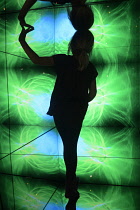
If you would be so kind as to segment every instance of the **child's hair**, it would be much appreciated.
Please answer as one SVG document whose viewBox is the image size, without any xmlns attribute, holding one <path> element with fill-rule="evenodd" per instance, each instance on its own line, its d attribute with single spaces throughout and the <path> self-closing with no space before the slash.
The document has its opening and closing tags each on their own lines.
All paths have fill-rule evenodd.
<svg viewBox="0 0 140 210">
<path fill-rule="evenodd" d="M 76 30 L 86 30 L 90 29 L 94 22 L 94 15 L 92 10 L 89 5 L 84 4 L 82 5 L 73 6 L 71 12 L 68 7 L 67 10 L 69 19 L 71 22 L 73 26 Z"/>
<path fill-rule="evenodd" d="M 68 55 L 72 50 L 72 53 L 78 61 L 79 65 L 78 70 L 82 71 L 83 70 L 88 66 L 89 62 L 89 55 L 91 54 L 94 43 L 94 37 L 92 33 L 88 30 L 86 30 L 76 31 L 72 38 L 70 42 L 69 41 L 68 51 Z"/>
</svg>

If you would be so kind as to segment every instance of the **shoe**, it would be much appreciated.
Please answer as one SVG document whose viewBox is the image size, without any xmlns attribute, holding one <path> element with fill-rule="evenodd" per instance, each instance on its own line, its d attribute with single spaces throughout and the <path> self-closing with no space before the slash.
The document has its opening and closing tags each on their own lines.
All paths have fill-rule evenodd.
<svg viewBox="0 0 140 210">
<path fill-rule="evenodd" d="M 68 184 L 67 182 L 66 184 L 66 188 L 65 197 L 68 198 L 77 198 L 77 200 L 80 196 L 80 193 L 77 191 L 79 182 L 79 177 L 76 177 L 72 182 Z"/>
</svg>

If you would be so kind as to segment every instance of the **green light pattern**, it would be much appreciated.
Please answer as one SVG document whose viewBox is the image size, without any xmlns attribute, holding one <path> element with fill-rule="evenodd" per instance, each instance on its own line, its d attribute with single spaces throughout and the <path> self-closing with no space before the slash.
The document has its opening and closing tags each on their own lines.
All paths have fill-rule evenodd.
<svg viewBox="0 0 140 210">
<path fill-rule="evenodd" d="M 0 134 L 1 132 L 0 139 L 0 153 L 7 154 L 11 153 L 10 152 L 9 141 L 9 129 L 3 125 L 0 125 Z M 3 156 L 5 156 L 4 154 Z"/>
<path fill-rule="evenodd" d="M 132 106 L 132 88 L 137 89 L 137 82 L 132 86 L 132 80 L 131 80 L 133 73 L 130 68 L 126 63 L 120 64 L 121 61 L 126 62 L 133 53 L 130 49 L 132 37 L 132 32 L 130 32 L 131 24 L 131 7 L 133 0 L 131 3 L 125 2 L 120 4 L 100 5 L 93 6 L 95 17 L 95 22 L 91 30 L 95 36 L 95 44 L 92 57 L 96 63 L 102 64 L 105 63 L 109 65 L 103 66 L 96 66 L 99 73 L 97 80 L 97 88 L 98 90 L 96 98 L 91 102 L 83 124 L 85 126 L 101 126 L 113 124 L 115 125 L 132 126 L 135 124 L 135 119 L 132 117 L 134 109 Z M 9 88 L 10 110 L 10 115 L 11 123 L 31 125 L 48 125 L 46 126 L 54 125 L 52 118 L 46 115 L 55 81 L 55 77 L 49 73 L 44 74 L 36 73 L 36 65 L 31 65 L 31 61 L 20 59 L 17 56 L 7 55 L 8 66 L 9 78 L 8 82 Z M 27 41 L 33 50 L 35 50 L 40 56 L 51 55 L 57 53 L 65 53 L 67 50 L 67 46 L 70 39 L 74 32 L 74 30 L 67 19 L 66 8 L 56 8 L 54 13 L 54 9 L 43 9 L 29 12 L 27 16 L 27 22 L 35 26 L 35 31 L 28 34 Z M 6 42 L 7 52 L 26 58 L 28 56 L 25 54 L 18 41 L 18 36 L 21 29 L 17 17 L 18 14 L 8 14 L 6 23 L 7 43 Z M 7 96 L 5 92 L 2 105 L 3 111 L 1 121 L 2 122 L 6 121 L 7 106 L 5 106 L 5 102 Z M 48 71 L 49 67 L 44 67 L 44 72 Z M 3 87 L 4 80 L 0 85 L 0 87 Z M 28 68 L 28 72 L 23 70 Z M 2 36 L 4 40 L 4 31 Z M 38 67 L 38 71 L 42 67 Z M 52 74 L 54 74 L 54 70 L 52 70 Z M 1 57 L 2 62 L 4 58 Z"/>
<path fill-rule="evenodd" d="M 35 184 L 34 180 L 27 179 L 27 181 L 22 179 L 23 178 L 16 178 L 14 179 L 15 181 L 14 186 L 16 186 L 15 194 L 16 202 L 16 207 L 19 208 L 19 206 L 24 206 L 25 209 L 42 209 L 45 205 L 46 203 L 49 199 L 54 191 L 56 187 L 55 187 L 50 184 L 46 184 L 45 181 L 43 186 L 42 183 L 39 179 Z"/>
<path fill-rule="evenodd" d="M 58 135 L 55 129 L 54 129 L 51 131 L 48 130 L 52 129 L 48 127 L 43 127 L 35 126 L 34 128 L 31 126 L 26 126 L 16 127 L 14 126 L 11 132 L 12 151 L 13 151 L 24 145 L 30 141 L 34 139 L 35 139 L 34 141 L 30 143 L 14 153 L 15 154 L 17 155 L 22 154 L 31 154 L 50 155 L 60 155 L 58 154 L 57 141 L 57 135 Z M 45 133 L 46 131 L 47 133 L 43 135 L 41 134 Z M 50 132 L 47 132 L 47 130 L 49 131 Z M 36 139 L 34 138 L 38 138 Z"/>
<path fill-rule="evenodd" d="M 21 147 L 32 140 L 39 137 L 41 135 L 51 129 L 52 128 L 46 127 L 48 128 L 44 127 L 34 126 L 34 128 L 31 126 L 17 126 L 15 125 L 10 127 L 10 132 L 11 150 L 13 151 Z M 2 134 L 0 138 L 1 146 L 1 152 L 4 153 L 9 153 L 9 129 L 4 126 L 0 126 Z M 30 143 L 30 144 L 22 148 L 14 153 L 15 154 L 31 154 L 33 153 L 29 150 L 32 148 L 32 144 L 34 143 Z M 33 149 L 35 155 L 35 147 Z M 35 141 L 37 141 L 36 139 Z"/>
<path fill-rule="evenodd" d="M 128 185 L 132 182 L 135 186 L 138 181 L 137 176 L 133 171 L 136 166 L 137 168 L 137 162 L 133 158 L 138 156 L 137 150 L 137 146 L 135 147 L 133 142 L 139 139 L 134 138 L 136 130 L 131 128 L 118 129 L 114 128 L 97 128 L 83 127 L 81 131 L 80 136 L 78 143 L 78 161 L 77 176 L 83 177 L 85 180 L 85 182 L 96 183 L 103 183 L 114 184 L 114 183 L 118 185 L 123 183 Z M 65 174 L 65 167 L 63 159 L 59 159 L 61 173 Z M 62 145 L 59 146 L 60 154 L 62 155 Z"/>
<path fill-rule="evenodd" d="M 18 0 L 16 1 L 12 0 L 10 1 L 6 1 L 6 11 L 14 11 L 12 10 L 16 11 L 15 10 L 19 11 L 22 7 L 25 1 L 23 0 Z M 43 8 L 44 7 L 52 7 L 52 4 L 49 2 L 45 2 L 44 0 L 44 2 L 40 0 L 37 0 L 37 1 L 33 6 L 31 9 Z M 5 8 L 5 4 L 4 0 L 2 0 L 0 3 L 0 10 L 3 11 L 4 6 Z M 86 2 L 88 3 L 99 2 L 100 4 L 100 1 L 103 2 L 102 0 L 93 0 L 95 1 L 91 0 L 87 0 Z M 59 6 L 55 5 L 55 9 L 56 8 L 60 6 L 58 5 Z M 111 3 L 111 0 L 110 1 Z"/>
<path fill-rule="evenodd" d="M 0 12 L 4 11 L 4 7 L 5 9 L 4 4 L 4 0 L 1 0 L 0 3 Z"/>
<path fill-rule="evenodd" d="M 130 33 L 131 21 L 130 14 L 131 16 L 131 5 L 125 2 L 116 7 L 112 4 L 108 7 L 105 5 L 99 5 L 92 7 L 95 15 L 95 22 L 91 30 L 95 37 L 95 44 L 93 52 L 96 56 L 96 59 L 101 57 L 105 63 L 115 63 L 121 61 L 126 62 L 130 53 L 132 54 L 129 49 L 131 44 L 132 34 Z M 70 39 L 68 35 L 70 32 L 73 36 L 74 31 L 71 33 L 72 28 L 69 21 L 67 19 L 67 15 L 64 15 L 62 20 L 58 18 L 62 13 L 66 14 L 66 9 L 55 9 L 55 17 L 54 15 L 54 11 L 52 8 L 51 10 L 31 11 L 27 16 L 27 22 L 28 22 L 35 27 L 35 31 L 28 34 L 27 41 L 30 45 L 40 56 L 45 55 L 49 56 L 50 54 L 54 54 L 56 51 L 60 53 L 67 52 L 67 46 Z M 23 51 L 17 39 L 21 29 L 16 15 L 12 14 L 7 16 L 7 34 L 8 44 L 7 48 L 8 52 L 13 53 L 19 54 L 19 52 L 23 54 Z M 56 28 L 56 25 L 59 29 L 61 27 L 63 33 L 58 32 L 63 35 L 61 42 L 57 29 L 55 32 L 54 27 Z M 51 21 L 51 27 L 48 27 L 48 21 Z M 65 22 L 65 27 L 62 27 L 62 22 Z M 44 40 L 44 44 L 41 43 L 42 38 Z M 38 35 L 40 38 L 37 42 L 37 37 Z M 47 30 L 44 33 L 44 28 Z M 41 35 L 41 30 L 44 35 Z M 68 34 L 68 29 L 70 30 Z M 53 43 L 55 39 L 55 44 Z M 68 40 L 67 35 L 69 38 Z M 127 34 L 127 36 L 124 35 Z"/>
<path fill-rule="evenodd" d="M 132 100 L 135 95 L 135 91 L 138 87 L 138 82 L 135 82 L 132 89 L 133 78 L 134 78 L 131 66 L 121 65 L 116 64 L 98 68 L 99 75 L 97 81 L 97 95 L 95 99 L 91 102 L 89 104 L 88 110 L 83 123 L 84 126 L 88 126 L 93 125 L 95 126 L 112 125 L 112 123 L 117 125 L 132 126 L 135 124 L 135 120 L 132 116 L 138 101 L 134 102 L 132 108 Z M 51 94 L 54 84 L 55 80 L 55 76 L 48 73 L 44 74 L 40 72 L 35 73 L 36 69 L 33 73 L 32 67 L 28 67 L 28 73 L 26 69 L 20 70 L 20 67 L 18 71 L 11 69 L 9 72 L 9 86 L 10 94 L 9 92 L 10 104 L 10 112 L 11 120 L 15 121 L 19 123 L 30 125 L 48 125 L 46 126 L 54 125 L 52 117 L 46 115 L 49 105 Z M 9 62 L 12 66 L 12 62 L 9 56 Z M 135 77 L 136 81 L 139 79 Z M 25 66 L 22 64 L 20 65 Z M 4 108 L 7 109 L 7 107 Z"/>
<path fill-rule="evenodd" d="M 99 69 L 98 70 L 100 74 L 97 80 L 97 93 L 96 97 L 93 101 L 89 103 L 89 106 L 88 111 L 85 118 L 84 125 L 88 126 L 92 125 L 97 126 L 97 125 L 101 126 L 106 125 L 111 127 L 112 123 L 117 124 L 117 121 L 121 124 L 126 126 L 129 125 L 133 126 L 133 119 L 129 117 L 131 116 L 130 113 L 132 112 L 133 108 L 131 103 L 132 99 L 131 96 L 132 92 L 131 77 L 132 74 L 131 67 L 124 65 L 119 65 L 115 64 L 117 65 L 107 65 L 103 68 Z"/>
<path fill-rule="evenodd" d="M 94 7 L 95 19 L 95 23 L 91 30 L 93 33 L 95 37 L 95 45 L 94 50 L 95 48 L 96 57 L 100 58 L 101 57 L 104 61 L 106 63 L 118 63 L 119 61 L 119 56 L 124 62 L 127 61 L 127 57 L 129 52 L 129 48 L 125 48 L 131 45 L 131 38 L 132 36 L 130 32 L 131 21 L 130 14 L 131 10 L 130 4 L 124 3 L 123 5 L 123 3 L 117 6 L 111 5 L 98 5 Z M 126 33 L 127 37 L 123 35 Z"/>
<path fill-rule="evenodd" d="M 9 96 L 10 100 L 10 113 L 11 119 L 15 120 L 19 123 L 30 125 L 46 125 L 48 126 L 53 125 L 52 121 L 52 117 L 46 115 L 49 105 L 49 103 L 55 80 L 55 76 L 41 72 L 37 74 L 31 70 L 33 69 L 28 68 L 28 74 L 24 68 L 19 68 L 19 72 L 15 72 L 12 68 L 9 72 L 9 88 L 10 92 Z"/>
<path fill-rule="evenodd" d="M 139 133 L 132 128 L 139 126 L 139 105 L 139 63 L 136 63 L 139 59 L 138 37 L 139 29 L 138 25 L 139 17 L 135 18 L 133 8 L 135 0 L 118 4 L 106 4 L 92 6 L 95 16 L 95 22 L 91 30 L 95 37 L 95 44 L 91 59 L 96 65 L 99 75 L 97 79 L 97 96 L 89 105 L 88 111 L 85 118 L 79 139 L 78 148 L 78 163 L 77 174 L 87 183 L 98 183 L 137 186 L 140 180 L 139 173 Z M 1 125 L 0 150 L 1 150 L 0 159 L 7 154 L 16 149 L 35 138 L 41 134 L 54 126 L 53 118 L 46 114 L 49 104 L 56 77 L 54 68 L 42 67 L 32 64 L 18 42 L 18 36 L 21 30 L 17 17 L 19 12 L 7 14 L 5 22 L 3 9 L 4 1 L 0 1 L 0 7 L 2 11 L 0 26 L 1 28 L 1 38 L 2 42 L 0 51 L 0 61 L 1 65 L 0 78 L 1 101 L 0 106 L 0 123 L 9 123 L 8 118 L 10 115 L 10 124 L 27 125 L 29 126 L 11 126 L 10 131 L 5 127 Z M 16 152 L 0 161 L 0 173 L 30 176 L 34 177 L 59 179 L 58 174 L 65 175 L 65 170 L 62 141 L 54 129 Z M 66 8 L 46 9 L 30 11 L 27 17 L 27 22 L 35 26 L 35 31 L 31 32 L 27 37 L 27 41 L 33 50 L 40 56 L 49 56 L 56 53 L 66 53 L 69 41 L 74 32 L 74 30 L 67 19 Z M 89 195 L 86 188 L 80 189 L 84 197 L 79 205 L 79 208 L 93 208 L 93 204 L 98 209 L 105 210 L 109 208 L 113 210 L 113 208 L 126 209 L 134 210 L 134 204 L 132 195 L 127 193 L 127 197 L 123 194 L 119 188 L 112 188 L 104 193 L 96 195 L 95 189 L 90 189 Z M 38 185 L 29 186 L 20 179 L 15 179 L 15 183 L 16 205 L 17 209 L 21 207 L 33 209 L 44 206 L 45 199 L 44 192 L 47 192 L 49 197 L 54 192 L 54 188 L 44 186 L 39 188 Z M 8 185 L 11 180 L 4 178 L 4 183 L 0 185 L 8 189 L 8 196 L 4 190 L 3 196 L 10 202 L 6 205 L 12 206 L 12 184 Z M 25 1 L 8 1 L 6 5 L 6 11 L 19 10 Z M 58 201 L 60 192 L 56 192 L 56 197 L 49 203 L 50 207 L 62 205 Z M 119 126 L 131 126 L 131 128 L 116 129 L 107 127 L 108 126 L 112 127 Z M 38 2 L 34 7 L 44 6 L 42 2 Z M 6 22 L 6 53 L 5 50 L 5 24 Z M 8 117 L 8 99 L 10 112 Z M 99 126 L 106 126 L 108 129 L 97 127 Z M 44 128 L 34 126 L 36 125 L 45 126 Z M 38 197 L 35 196 L 39 190 Z"/>
<path fill-rule="evenodd" d="M 134 201 L 134 197 L 132 196 L 132 192 L 130 188 L 129 187 L 127 193 L 124 191 L 127 189 L 122 189 L 121 187 L 107 186 L 102 187 L 98 186 L 93 186 L 84 185 L 81 190 L 81 193 L 82 199 L 79 199 L 77 207 L 79 207 L 79 209 L 89 209 L 106 210 L 110 209 L 115 210 L 116 208 L 124 210 L 124 209 L 128 208 L 132 210 L 134 210 L 135 205 Z"/>
<path fill-rule="evenodd" d="M 130 47 L 132 38 L 132 34 L 130 33 L 131 21 L 132 21 L 130 17 L 131 11 L 131 4 L 125 3 L 115 6 L 111 4 L 109 6 L 107 5 L 109 4 L 92 6 L 92 8 L 94 12 L 95 20 L 94 24 L 90 30 L 94 34 L 95 40 L 95 42 L 93 52 L 93 56 L 94 60 L 96 60 L 100 59 L 100 64 L 101 62 L 106 63 L 111 63 L 126 62 L 130 56 L 129 54 L 134 52 L 130 52 Z M 57 43 L 55 49 L 57 53 L 61 53 L 62 51 L 66 53 L 67 51 L 67 47 L 68 43 L 66 33 L 64 33 L 62 40 Z M 55 15 L 56 13 L 55 22 L 55 27 L 62 28 L 62 22 L 57 19 L 59 15 L 63 13 L 65 11 L 66 14 L 66 9 L 55 9 Z M 65 22 L 65 29 L 70 27 L 69 26 L 68 22 Z M 56 33 L 57 39 L 59 33 Z M 67 17 L 65 16 L 66 21 L 67 21 Z M 127 36 L 123 35 L 127 33 Z M 63 21 L 65 21 L 64 18 L 63 16 Z"/>
<path fill-rule="evenodd" d="M 139 189 L 127 187 L 114 186 L 86 185 L 84 183 L 84 186 L 80 185 L 79 189 L 81 196 L 77 203 L 77 209 L 81 210 L 84 209 L 89 209 L 106 210 L 110 209 L 114 210 L 119 209 L 123 210 L 127 209 L 132 210 L 136 209 L 139 205 L 138 197 Z M 64 196 L 64 189 L 59 188 L 56 190 L 57 187 L 53 184 L 47 183 L 46 181 L 42 180 L 26 178 L 14 177 L 14 189 L 16 209 L 24 209 L 26 210 L 31 209 L 41 209 L 45 207 L 46 203 L 50 200 L 48 204 L 45 209 L 47 210 L 56 209 L 60 209 L 65 206 L 68 200 L 66 199 L 62 199 L 62 193 Z M 13 208 L 14 199 L 12 193 L 12 182 L 11 177 L 5 177 L 1 176 L 2 198 L 7 201 L 4 204 L 5 209 Z"/>
<path fill-rule="evenodd" d="M 1 175 L 0 173 L 0 191 L 1 199 L 5 201 L 4 204 L 5 209 L 11 209 L 9 208 L 13 209 L 14 208 L 13 205 L 13 198 L 14 200 L 13 193 L 12 178 L 11 176 Z"/>
<path fill-rule="evenodd" d="M 5 40 L 5 17 L 1 16 L 0 15 L 1 20 L 0 18 L 0 30 L 1 38 L 1 42 L 0 51 L 2 51 L 4 52 L 5 50 L 5 43 L 6 45 Z M 1 54 L 3 53 L 0 52 L 0 53 Z M 1 65 L 3 64 L 2 62 Z"/>
<path fill-rule="evenodd" d="M 139 177 L 136 171 L 138 170 L 138 161 L 133 159 L 139 157 L 139 151 L 137 147 L 137 144 L 139 137 L 138 131 L 134 128 L 101 128 L 83 127 L 81 131 L 78 143 L 78 162 L 77 175 L 81 177 L 84 175 L 84 178 L 87 183 L 104 183 L 122 185 L 120 184 L 129 185 L 137 185 Z M 58 172 L 65 175 L 65 167 L 63 157 L 63 148 L 61 139 L 56 132 L 56 130 L 52 130 L 52 131 L 45 134 L 26 146 L 12 154 L 12 162 L 13 174 L 30 176 L 44 178 L 44 176 L 50 176 L 54 175 Z M 13 151 L 43 133 L 46 128 L 27 126 L 12 126 L 10 133 L 10 139 Z M 2 160 L 0 171 L 9 173 L 10 169 L 10 160 L 9 156 Z M 6 134 L 3 138 L 7 135 L 6 142 L 3 146 L 2 152 L 6 154 L 9 150 L 4 148 L 4 146 L 8 148 L 8 130 L 4 127 L 2 131 Z"/>
<path fill-rule="evenodd" d="M 59 160 L 57 156 L 55 158 L 52 156 L 27 155 L 12 155 L 13 173 L 13 174 L 20 175 L 35 177 L 45 178 L 45 177 L 55 175 L 54 178 L 59 172 Z"/>
<path fill-rule="evenodd" d="M 55 48 L 54 39 L 54 18 L 53 11 L 47 11 L 41 10 L 41 12 L 32 12 L 28 14 L 27 15 L 27 22 L 28 22 L 32 25 L 34 25 L 35 29 L 34 31 L 29 33 L 26 40 L 27 42 L 34 51 L 40 56 L 49 56 L 54 53 L 54 46 Z M 19 35 L 21 31 L 21 27 L 17 18 L 17 14 L 12 14 L 12 18 L 10 15 L 7 15 L 6 30 L 7 28 L 7 43 L 8 41 L 7 47 L 7 51 L 10 53 L 28 58 L 28 56 L 24 53 L 22 48 L 18 40 Z M 43 34 L 41 36 L 41 32 L 42 30 Z M 46 30 L 43 29 L 46 27 Z M 42 42 L 43 39 L 43 44 Z"/>
<path fill-rule="evenodd" d="M 1 89 L 0 94 L 0 102 L 1 100 L 0 105 L 0 123 L 6 120 L 7 118 L 8 120 L 8 101 L 7 86 L 7 75 L 5 65 L 6 64 L 5 61 L 5 55 L 2 53 L 0 53 L 0 62 L 1 60 L 0 66 L 2 70 L 0 70 L 0 91 Z"/>
<path fill-rule="evenodd" d="M 0 170 L 0 174 L 4 173 L 7 174 L 12 174 L 11 167 L 11 165 L 10 156 L 3 158 L 5 156 L 5 154 L 0 154 L 0 159 L 2 158 L 4 159 L 0 160 Z"/>
<path fill-rule="evenodd" d="M 23 0 L 15 0 L 17 1 L 12 0 L 10 1 L 6 1 L 6 5 L 7 11 L 20 10 L 22 7 L 25 1 Z M 51 6 L 53 5 L 49 2 L 45 2 L 37 0 L 37 1 L 33 6 L 31 9 L 36 9 L 42 7 Z"/>
</svg>

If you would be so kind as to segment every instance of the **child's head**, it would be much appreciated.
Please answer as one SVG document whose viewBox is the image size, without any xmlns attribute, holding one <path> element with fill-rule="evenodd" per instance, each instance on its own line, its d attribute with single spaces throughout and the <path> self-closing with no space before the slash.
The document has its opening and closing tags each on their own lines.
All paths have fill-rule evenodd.
<svg viewBox="0 0 140 210">
<path fill-rule="evenodd" d="M 84 4 L 83 5 L 73 6 L 71 11 L 68 11 L 68 16 L 73 26 L 76 30 L 86 30 L 90 29 L 94 22 L 94 15 L 92 10 L 88 5 Z"/>
<path fill-rule="evenodd" d="M 81 71 L 86 68 L 89 62 L 89 56 L 92 51 L 92 50 L 94 43 L 94 37 L 92 33 L 88 30 L 80 30 L 82 31 L 77 31 L 73 36 L 69 44 L 68 50 L 68 54 L 71 50 L 72 52 L 72 53 L 77 59 L 79 63 L 79 70 L 81 70 Z"/>
</svg>

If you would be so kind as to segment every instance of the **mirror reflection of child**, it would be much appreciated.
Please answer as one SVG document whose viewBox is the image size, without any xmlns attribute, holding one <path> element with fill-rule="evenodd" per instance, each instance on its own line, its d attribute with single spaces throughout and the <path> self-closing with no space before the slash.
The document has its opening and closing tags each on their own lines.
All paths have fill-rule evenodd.
<svg viewBox="0 0 140 210">
<path fill-rule="evenodd" d="M 67 3 L 71 3 L 72 7 L 72 9 L 71 10 L 68 6 L 67 8 L 68 16 L 73 26 L 76 30 L 86 30 L 90 29 L 94 22 L 94 15 L 92 10 L 86 3 L 85 5 L 86 0 L 65 0 L 67 1 L 61 0 L 57 0 L 59 1 L 53 0 L 49 1 L 45 0 L 41 0 L 41 1 L 52 2 L 54 5 L 54 3 L 61 4 Z M 29 27 L 33 29 L 33 26 L 30 25 L 26 23 L 25 18 L 25 17 L 29 10 L 37 1 L 38 0 L 26 0 L 22 8 L 18 17 L 19 20 L 22 27 Z"/>
</svg>

